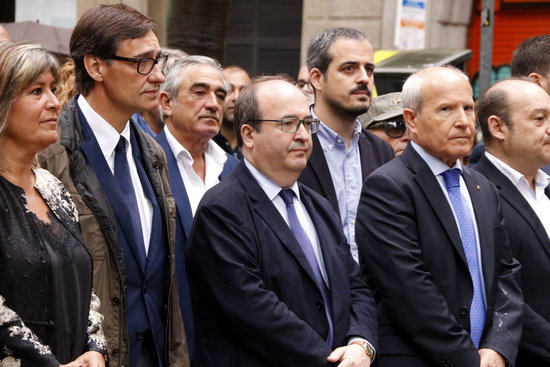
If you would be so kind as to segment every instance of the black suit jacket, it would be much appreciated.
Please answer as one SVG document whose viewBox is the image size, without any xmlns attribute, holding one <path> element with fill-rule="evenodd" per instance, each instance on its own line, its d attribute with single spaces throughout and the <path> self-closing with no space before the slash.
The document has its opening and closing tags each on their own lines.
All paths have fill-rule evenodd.
<svg viewBox="0 0 550 367">
<path fill-rule="evenodd" d="M 219 366 L 273 367 L 288 366 L 328 366 L 326 359 L 334 347 L 345 345 L 350 336 L 361 336 L 376 345 L 377 325 L 375 302 L 371 292 L 360 279 L 358 267 L 352 258 L 338 219 L 327 201 L 300 184 L 300 196 L 312 219 L 319 237 L 331 292 L 334 332 L 334 346 L 328 346 L 324 339 L 329 331 L 321 293 L 317 286 L 310 266 L 291 230 L 265 193 L 242 162 L 234 172 L 206 193 L 196 213 L 188 242 L 187 260 L 196 326 L 196 347 L 194 361 L 200 367 Z"/>
<path fill-rule="evenodd" d="M 529 204 L 508 178 L 483 155 L 478 164 L 473 168 L 480 172 L 496 185 L 503 203 L 504 227 L 508 235 L 512 249 L 514 255 L 522 265 L 521 280 L 523 294 L 525 303 L 523 332 L 516 366 L 550 366 L 550 240 L 543 225 Z M 550 189 L 546 188 L 546 195 L 550 197 Z"/>
<path fill-rule="evenodd" d="M 329 200 L 334 210 L 340 215 L 339 210 L 338 202 L 330 171 L 322 148 L 318 138 L 316 134 L 312 135 L 313 146 L 312 153 L 306 167 L 300 176 L 299 181 Z M 363 180 L 377 168 L 394 158 L 395 154 L 393 148 L 387 143 L 380 138 L 369 132 L 363 129 L 359 139 L 359 147 L 361 159 L 362 176 Z"/>
<path fill-rule="evenodd" d="M 409 145 L 402 155 L 377 170 L 366 179 L 358 209 L 356 237 L 365 270 L 376 283 L 380 324 L 380 346 L 378 352 L 379 366 L 453 366 L 466 367 L 479 366 L 479 355 L 469 335 L 469 311 L 473 294 L 473 288 L 457 225 L 450 206 L 435 176 L 420 155 Z M 518 275 L 519 265 L 513 258 L 502 223 L 500 200 L 495 188 L 486 178 L 465 166 L 463 176 L 470 195 L 476 218 L 481 250 L 481 259 L 487 303 L 487 316 L 480 347 L 496 350 L 510 362 L 514 363 L 521 332 L 522 306 L 520 289 L 515 280 Z"/>
</svg>

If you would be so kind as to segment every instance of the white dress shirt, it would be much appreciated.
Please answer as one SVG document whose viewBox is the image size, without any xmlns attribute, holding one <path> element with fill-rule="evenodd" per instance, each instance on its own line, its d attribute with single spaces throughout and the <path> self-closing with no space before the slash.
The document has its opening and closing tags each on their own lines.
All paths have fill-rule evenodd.
<svg viewBox="0 0 550 367">
<path fill-rule="evenodd" d="M 205 166 L 205 180 L 203 181 L 193 168 L 194 160 L 191 155 L 176 139 L 165 125 L 164 130 L 168 143 L 176 159 L 179 171 L 184 184 L 192 211 L 193 216 L 194 216 L 200 201 L 207 190 L 219 183 L 219 177 L 223 169 L 227 158 L 227 153 L 210 139 L 204 152 Z"/>
<path fill-rule="evenodd" d="M 132 154 L 132 147 L 130 143 L 130 124 L 127 122 L 125 127 L 120 134 L 111 125 L 92 109 L 84 97 L 79 95 L 77 102 L 89 125 L 95 137 L 111 171 L 114 175 L 114 170 L 115 148 L 119 141 L 121 135 L 128 141 L 126 155 L 128 162 L 132 181 L 138 207 L 146 255 L 148 252 L 150 239 L 152 230 L 153 210 L 153 205 L 146 196 L 143 189 Z"/>
<path fill-rule="evenodd" d="M 518 190 L 532 208 L 543 225 L 549 237 L 550 237 L 550 199 L 546 196 L 545 191 L 546 187 L 550 184 L 550 176 L 540 169 L 538 170 L 534 180 L 535 180 L 535 190 L 533 191 L 529 183 L 523 174 L 517 171 L 493 155 L 487 152 L 485 152 L 486 157 L 490 160 L 501 173 L 508 178 L 511 182 Z"/>
</svg>

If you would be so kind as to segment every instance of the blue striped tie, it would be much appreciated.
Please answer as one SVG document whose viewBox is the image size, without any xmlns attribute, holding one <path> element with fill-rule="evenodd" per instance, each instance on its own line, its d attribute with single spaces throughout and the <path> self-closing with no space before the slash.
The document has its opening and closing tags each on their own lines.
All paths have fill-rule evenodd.
<svg viewBox="0 0 550 367">
<path fill-rule="evenodd" d="M 473 285 L 474 291 L 470 312 L 470 335 L 477 349 L 479 346 L 485 321 L 485 315 L 486 311 L 482 288 L 482 283 L 477 251 L 477 244 L 473 220 L 463 201 L 460 191 L 460 170 L 456 169 L 451 169 L 442 173 L 449 196 L 451 202 L 457 219 L 460 230 L 460 235 Z"/>
</svg>

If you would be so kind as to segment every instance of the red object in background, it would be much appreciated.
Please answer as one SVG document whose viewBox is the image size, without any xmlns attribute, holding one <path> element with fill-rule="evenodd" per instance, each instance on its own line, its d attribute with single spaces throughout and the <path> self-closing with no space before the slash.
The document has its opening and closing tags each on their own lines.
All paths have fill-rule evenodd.
<svg viewBox="0 0 550 367">
<path fill-rule="evenodd" d="M 495 0 L 494 28 L 493 41 L 493 55 L 492 66 L 497 67 L 504 65 L 511 65 L 512 53 L 519 43 L 532 36 L 546 34 L 550 34 L 550 0 Z M 480 24 L 481 0 L 476 0 L 476 4 L 473 8 L 472 19 L 470 23 L 468 41 L 468 47 L 472 50 L 473 54 L 472 59 L 466 64 L 466 70 L 469 76 L 473 78 L 479 72 L 480 36 Z"/>
</svg>

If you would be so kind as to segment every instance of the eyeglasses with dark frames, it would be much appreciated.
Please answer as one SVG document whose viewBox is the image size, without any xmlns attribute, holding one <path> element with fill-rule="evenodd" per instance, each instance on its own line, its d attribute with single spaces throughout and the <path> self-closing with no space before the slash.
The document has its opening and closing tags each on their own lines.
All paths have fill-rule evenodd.
<svg viewBox="0 0 550 367">
<path fill-rule="evenodd" d="M 255 120 L 249 120 L 249 122 L 274 122 L 278 123 L 281 130 L 285 133 L 293 134 L 297 132 L 302 124 L 306 131 L 311 134 L 316 133 L 318 130 L 320 122 L 318 119 L 313 118 L 309 118 L 301 119 L 289 117 L 287 118 L 276 120 L 261 119 Z"/>
<path fill-rule="evenodd" d="M 162 54 L 155 58 L 131 58 L 114 55 L 110 57 L 110 59 L 117 60 L 125 61 L 135 63 L 137 63 L 137 72 L 142 75 L 147 75 L 151 73 L 155 65 L 158 64 L 162 72 L 167 61 L 168 55 Z"/>
<path fill-rule="evenodd" d="M 399 138 L 403 136 L 407 129 L 406 123 L 403 121 L 395 121 L 387 120 L 385 121 L 377 122 L 369 126 L 368 129 L 373 129 L 379 127 L 383 127 L 385 132 L 388 137 L 395 138 Z"/>
</svg>

